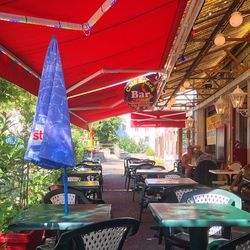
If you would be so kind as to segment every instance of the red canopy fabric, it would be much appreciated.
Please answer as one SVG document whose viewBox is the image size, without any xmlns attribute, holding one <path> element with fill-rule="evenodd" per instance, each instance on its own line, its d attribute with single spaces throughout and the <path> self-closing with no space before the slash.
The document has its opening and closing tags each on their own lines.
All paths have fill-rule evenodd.
<svg viewBox="0 0 250 250">
<path fill-rule="evenodd" d="M 131 113 L 131 127 L 168 127 L 179 128 L 183 128 L 185 127 L 186 113 L 185 111 L 145 111 L 141 112 Z"/>
<path fill-rule="evenodd" d="M 116 83 L 127 80 L 133 77 L 143 74 L 145 69 L 154 70 L 159 70 L 163 68 L 165 62 L 178 28 L 187 0 L 181 0 L 117 0 L 114 4 L 96 23 L 92 28 L 89 37 L 80 30 L 72 30 L 0 20 L 0 30 L 1 35 L 0 52 L 0 76 L 37 95 L 40 81 L 27 71 L 27 67 L 39 75 L 40 77 L 47 47 L 52 35 L 56 36 L 59 46 L 64 73 L 71 114 L 71 122 L 82 127 L 86 127 L 86 123 L 129 112 L 131 111 L 122 100 L 123 91 L 122 87 L 112 86 Z M 41 1 L 25 0 L 14 1 L 0 0 L 0 19 L 2 13 L 6 13 L 79 24 L 85 24 L 102 5 L 106 1 L 102 0 L 88 1 L 76 0 L 72 2 L 64 0 L 45 0 Z M 97 109 L 88 109 L 91 104 Z M 77 107 L 83 108 L 77 111 L 73 110 Z M 109 97 L 109 91 L 113 92 Z M 117 105 L 117 99 L 121 102 Z M 17 63 L 18 58 L 21 62 Z M 109 108 L 100 108 L 105 106 Z"/>
</svg>

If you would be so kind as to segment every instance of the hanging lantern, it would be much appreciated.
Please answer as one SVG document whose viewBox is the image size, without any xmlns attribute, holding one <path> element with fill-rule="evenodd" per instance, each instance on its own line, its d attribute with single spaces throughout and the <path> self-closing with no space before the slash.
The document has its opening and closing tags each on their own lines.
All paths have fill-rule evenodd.
<svg viewBox="0 0 250 250">
<path fill-rule="evenodd" d="M 176 98 L 174 96 L 170 101 L 170 102 L 172 105 L 176 102 Z"/>
<path fill-rule="evenodd" d="M 225 109 L 226 107 L 223 100 L 221 96 L 219 98 L 214 104 L 216 111 L 217 114 L 223 114 L 225 113 Z"/>
<path fill-rule="evenodd" d="M 233 12 L 230 18 L 229 22 L 232 27 L 239 27 L 243 22 L 243 17 L 240 12 Z"/>
<path fill-rule="evenodd" d="M 191 87 L 189 86 L 191 85 L 189 80 L 185 80 L 184 84 L 183 82 L 183 87 L 187 89 L 187 88 Z"/>
<path fill-rule="evenodd" d="M 229 95 L 234 109 L 235 108 L 242 108 L 244 103 L 245 96 L 248 94 L 242 90 L 238 85 L 237 88 L 230 94 Z"/>
<path fill-rule="evenodd" d="M 194 121 L 192 117 L 191 116 L 187 118 L 185 122 L 186 128 L 188 129 L 192 129 L 193 127 Z"/>
<path fill-rule="evenodd" d="M 171 109 L 172 105 L 171 103 L 168 103 L 166 107 L 167 109 Z"/>
<path fill-rule="evenodd" d="M 217 34 L 214 40 L 214 44 L 217 46 L 221 46 L 225 44 L 226 40 L 224 35 L 222 33 L 218 33 L 220 34 Z"/>
</svg>

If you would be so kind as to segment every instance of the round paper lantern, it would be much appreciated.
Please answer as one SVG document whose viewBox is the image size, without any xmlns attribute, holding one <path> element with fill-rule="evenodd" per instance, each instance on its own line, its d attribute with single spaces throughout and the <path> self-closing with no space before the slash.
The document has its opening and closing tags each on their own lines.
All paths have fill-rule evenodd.
<svg viewBox="0 0 250 250">
<path fill-rule="evenodd" d="M 223 34 L 222 33 L 218 33 L 220 34 L 217 34 L 214 40 L 214 44 L 217 46 L 221 46 L 224 45 L 226 40 Z"/>
<path fill-rule="evenodd" d="M 181 86 L 179 90 L 180 93 L 182 93 L 187 89 L 183 86 Z"/>
<path fill-rule="evenodd" d="M 187 89 L 188 88 L 190 87 L 190 82 L 191 81 L 187 80 L 183 83 L 183 87 Z"/>
<path fill-rule="evenodd" d="M 243 22 L 243 17 L 240 12 L 233 12 L 231 16 L 229 22 L 232 27 L 239 27 Z"/>
</svg>

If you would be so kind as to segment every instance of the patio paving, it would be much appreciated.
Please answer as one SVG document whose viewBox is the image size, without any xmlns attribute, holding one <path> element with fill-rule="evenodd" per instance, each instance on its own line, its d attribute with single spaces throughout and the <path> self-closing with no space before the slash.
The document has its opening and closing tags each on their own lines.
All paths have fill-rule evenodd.
<svg viewBox="0 0 250 250">
<path fill-rule="evenodd" d="M 128 193 L 124 187 L 125 178 L 123 174 L 123 160 L 119 159 L 114 155 L 106 155 L 106 161 L 102 163 L 103 167 L 104 182 L 104 186 L 103 199 L 108 203 L 112 204 L 112 217 L 131 217 L 138 218 L 139 214 L 139 204 L 140 196 L 136 194 L 134 203 L 132 200 L 132 195 L 131 191 Z M 164 242 L 160 246 L 158 243 L 158 238 L 153 235 L 155 235 L 155 231 L 149 228 L 156 224 L 154 220 L 149 211 L 145 211 L 143 214 L 142 219 L 138 233 L 135 236 L 128 238 L 124 245 L 124 250 L 160 250 L 164 249 Z M 249 231 L 249 228 L 232 228 L 233 236 L 237 236 Z M 177 250 L 178 248 L 172 248 Z"/>
</svg>

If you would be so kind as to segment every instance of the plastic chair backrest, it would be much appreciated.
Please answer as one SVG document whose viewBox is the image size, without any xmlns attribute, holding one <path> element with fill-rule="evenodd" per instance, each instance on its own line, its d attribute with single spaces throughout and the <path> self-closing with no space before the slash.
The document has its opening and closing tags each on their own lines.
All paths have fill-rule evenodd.
<svg viewBox="0 0 250 250">
<path fill-rule="evenodd" d="M 47 204 L 55 204 L 59 205 L 60 204 L 64 204 L 64 192 L 63 188 L 57 188 L 59 189 L 52 190 L 45 195 L 44 198 L 44 203 Z M 84 195 L 83 193 L 79 191 L 74 189 L 68 188 L 68 204 L 87 204 L 91 203 Z"/>
<path fill-rule="evenodd" d="M 201 188 L 203 189 L 197 189 L 184 195 L 183 196 L 180 202 L 194 203 L 213 204 L 229 204 L 234 206 L 240 209 L 242 208 L 242 201 L 240 197 L 228 191 L 221 189 Z"/>
<path fill-rule="evenodd" d="M 250 233 L 243 235 L 239 237 L 235 238 L 231 240 L 229 240 L 222 244 L 217 247 L 216 250 L 245 250 L 250 249 Z"/>
<path fill-rule="evenodd" d="M 133 235 L 138 232 L 139 226 L 139 221 L 133 218 L 117 218 L 112 220 L 93 223 L 77 229 L 63 233 L 59 239 L 57 244 L 54 250 L 72 249 L 72 245 L 74 245 L 79 249 L 102 249 L 117 250 L 121 250 L 126 238 Z"/>
<path fill-rule="evenodd" d="M 182 196 L 187 193 L 198 189 L 202 187 L 196 185 L 194 186 L 189 186 L 184 185 L 180 186 L 170 187 L 165 190 L 164 191 L 162 197 L 161 202 L 165 202 L 176 203 L 181 202 Z"/>
<path fill-rule="evenodd" d="M 180 202 L 192 203 L 209 204 L 229 204 L 234 206 L 240 209 L 242 208 L 242 202 L 240 197 L 232 193 L 225 190 L 219 189 L 209 189 L 203 188 L 201 189 L 197 189 L 193 191 L 183 194 L 182 198 L 181 198 Z M 216 234 L 221 233 L 221 228 L 223 227 L 218 226 L 214 226 L 209 229 L 209 235 L 212 235 Z"/>
</svg>

